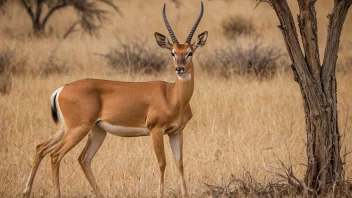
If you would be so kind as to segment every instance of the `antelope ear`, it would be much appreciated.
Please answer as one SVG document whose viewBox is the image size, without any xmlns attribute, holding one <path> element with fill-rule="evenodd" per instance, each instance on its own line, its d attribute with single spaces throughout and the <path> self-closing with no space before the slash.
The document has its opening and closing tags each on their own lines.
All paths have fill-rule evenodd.
<svg viewBox="0 0 352 198">
<path fill-rule="evenodd" d="M 198 48 L 203 47 L 206 43 L 208 36 L 208 32 L 206 31 L 198 35 L 196 41 L 192 44 L 193 50 L 196 50 Z"/>
<path fill-rule="evenodd" d="M 155 32 L 155 35 L 154 33 L 156 40 L 156 41 L 161 48 L 163 48 L 167 49 L 172 50 L 173 46 L 169 41 L 167 37 L 157 32 Z"/>
</svg>

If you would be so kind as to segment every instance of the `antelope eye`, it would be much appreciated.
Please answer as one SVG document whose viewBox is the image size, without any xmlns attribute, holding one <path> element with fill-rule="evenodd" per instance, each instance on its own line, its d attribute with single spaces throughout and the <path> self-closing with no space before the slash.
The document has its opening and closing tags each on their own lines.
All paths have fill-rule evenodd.
<svg viewBox="0 0 352 198">
<path fill-rule="evenodd" d="M 194 53 L 190 52 L 189 51 L 188 56 L 192 56 L 193 54 Z"/>
<path fill-rule="evenodd" d="M 175 57 L 175 55 L 172 51 L 171 55 L 174 57 Z"/>
</svg>

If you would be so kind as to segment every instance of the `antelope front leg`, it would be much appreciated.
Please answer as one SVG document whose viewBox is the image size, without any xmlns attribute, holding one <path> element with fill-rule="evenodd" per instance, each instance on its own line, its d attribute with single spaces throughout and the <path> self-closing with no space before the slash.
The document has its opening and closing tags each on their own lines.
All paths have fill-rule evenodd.
<svg viewBox="0 0 352 198">
<path fill-rule="evenodd" d="M 158 129 L 153 129 L 151 132 L 151 134 L 154 150 L 157 158 L 160 171 L 159 189 L 158 193 L 158 197 L 162 197 L 161 198 L 164 196 L 164 173 L 166 165 L 166 161 L 164 147 L 163 134 L 162 130 Z"/>
<path fill-rule="evenodd" d="M 170 134 L 169 137 L 170 144 L 175 160 L 176 164 L 180 174 L 181 186 L 182 197 L 189 197 L 188 194 L 186 186 L 184 177 L 183 160 L 183 154 L 182 150 L 183 144 L 183 132 L 181 129 L 178 133 Z"/>
</svg>

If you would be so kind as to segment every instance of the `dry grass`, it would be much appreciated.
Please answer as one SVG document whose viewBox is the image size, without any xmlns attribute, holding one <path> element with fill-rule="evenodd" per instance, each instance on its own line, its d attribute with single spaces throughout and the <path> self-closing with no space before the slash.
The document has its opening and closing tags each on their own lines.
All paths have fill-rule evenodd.
<svg viewBox="0 0 352 198">
<path fill-rule="evenodd" d="M 99 38 L 91 38 L 85 35 L 74 34 L 65 41 L 58 38 L 70 24 L 69 22 L 74 16 L 69 9 L 57 15 L 49 22 L 58 36 L 38 40 L 26 34 L 30 31 L 30 23 L 24 19 L 24 13 L 17 8 L 13 8 L 13 14 L 0 17 L 0 52 L 6 48 L 16 51 L 15 62 L 26 56 L 26 73 L 12 77 L 12 89 L 10 93 L 0 97 L 0 197 L 20 197 L 25 185 L 36 144 L 48 139 L 57 129 L 50 118 L 50 94 L 57 88 L 67 83 L 89 77 L 128 81 L 165 80 L 171 82 L 176 78 L 171 70 L 159 75 L 145 75 L 114 70 L 108 67 L 105 59 L 94 54 L 106 54 L 111 47 L 118 43 L 116 36 L 125 41 L 133 41 L 137 38 L 147 39 L 150 46 L 157 46 L 152 35 L 156 31 L 168 35 L 161 18 L 162 1 L 152 0 L 147 3 L 143 1 L 125 1 L 117 2 L 124 12 L 124 19 L 114 15 L 110 25 L 106 27 Z M 272 79 L 263 81 L 251 80 L 244 77 L 225 79 L 202 72 L 196 61 L 196 85 L 191 104 L 195 116 L 185 128 L 185 167 L 187 182 L 190 194 L 194 197 L 205 197 L 209 190 L 205 183 L 217 186 L 223 186 L 229 183 L 232 178 L 247 178 L 247 171 L 263 186 L 279 179 L 275 174 L 267 173 L 275 170 L 278 160 L 288 163 L 290 154 L 294 172 L 298 178 L 303 178 L 305 167 L 299 164 L 306 162 L 305 147 L 305 131 L 302 101 L 298 85 L 294 81 L 291 72 L 278 72 Z M 104 195 L 108 197 L 155 197 L 159 174 L 151 144 L 150 137 L 132 138 L 122 138 L 109 135 L 93 161 L 93 171 Z M 205 14 L 196 34 L 206 30 L 210 31 L 207 45 L 198 51 L 195 56 L 208 53 L 227 44 L 227 38 L 222 35 L 221 22 L 231 14 L 242 15 L 253 20 L 263 38 L 264 45 L 274 43 L 279 49 L 284 47 L 274 13 L 267 5 L 261 5 L 254 12 L 255 1 L 205 1 Z M 351 116 L 352 96 L 351 88 L 352 82 L 350 67 L 351 53 L 350 48 L 352 41 L 348 34 L 352 29 L 352 16 L 350 12 L 341 39 L 342 45 L 338 60 L 345 70 L 337 73 L 339 121 L 343 144 L 343 152 L 352 150 L 352 120 Z M 61 189 L 64 197 L 93 197 L 92 191 L 78 163 L 77 159 L 85 143 L 85 139 L 64 157 L 61 167 Z M 170 22 L 180 41 L 186 37 L 191 26 L 199 11 L 199 1 L 193 1 L 189 3 L 181 3 L 179 11 L 172 3 L 168 4 L 167 13 Z M 51 197 L 52 191 L 50 175 L 50 156 L 43 160 L 34 183 L 33 193 L 34 197 Z M 169 148 L 167 146 L 166 192 L 168 197 L 179 197 L 178 173 Z M 326 16 L 332 5 L 330 1 L 319 2 L 318 10 L 320 46 L 323 50 L 327 21 Z M 55 57 L 52 62 L 66 67 L 68 73 L 54 74 L 45 76 L 45 64 L 50 62 L 50 57 Z M 347 155 L 346 178 L 352 178 L 351 156 Z M 249 38 L 241 38 L 242 45 L 247 46 Z M 168 52 L 160 49 L 160 53 L 169 56 Z"/>
</svg>

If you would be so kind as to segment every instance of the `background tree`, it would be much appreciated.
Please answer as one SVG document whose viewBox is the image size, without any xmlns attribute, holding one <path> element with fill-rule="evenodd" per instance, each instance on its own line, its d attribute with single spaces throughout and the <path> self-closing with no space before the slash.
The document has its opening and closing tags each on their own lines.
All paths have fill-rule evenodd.
<svg viewBox="0 0 352 198">
<path fill-rule="evenodd" d="M 79 19 L 73 23 L 67 32 L 64 37 L 67 37 L 71 32 L 76 31 L 76 26 L 79 25 L 86 32 L 90 34 L 94 34 L 100 28 L 102 24 L 107 18 L 107 15 L 111 12 L 104 10 L 100 4 L 104 4 L 111 8 L 119 14 L 121 15 L 121 13 L 117 6 L 113 2 L 113 0 L 17 0 L 20 1 L 20 5 L 24 7 L 32 23 L 33 30 L 36 35 L 45 35 L 45 31 L 47 24 L 49 20 L 56 12 L 65 8 L 72 7 L 74 8 L 76 12 Z M 7 1 L 5 0 L 0 0 L 1 1 Z"/>
<path fill-rule="evenodd" d="M 338 185 L 343 179 L 343 166 L 340 155 L 340 136 L 338 124 L 338 120 L 335 69 L 338 56 L 339 40 L 345 19 L 352 0 L 334 0 L 334 6 L 331 14 L 328 15 L 329 20 L 328 33 L 323 61 L 321 65 L 318 45 L 317 24 L 315 6 L 316 0 L 298 0 L 299 8 L 300 12 L 297 18 L 303 46 L 303 52 L 300 46 L 294 20 L 290 9 L 286 0 L 259 0 L 258 3 L 263 2 L 268 2 L 275 11 L 280 23 L 279 27 L 282 32 L 284 39 L 292 64 L 294 78 L 299 84 L 303 100 L 305 116 L 307 136 L 307 149 L 308 165 L 304 181 L 306 190 L 320 194 L 325 192 L 330 187 Z"/>
</svg>

